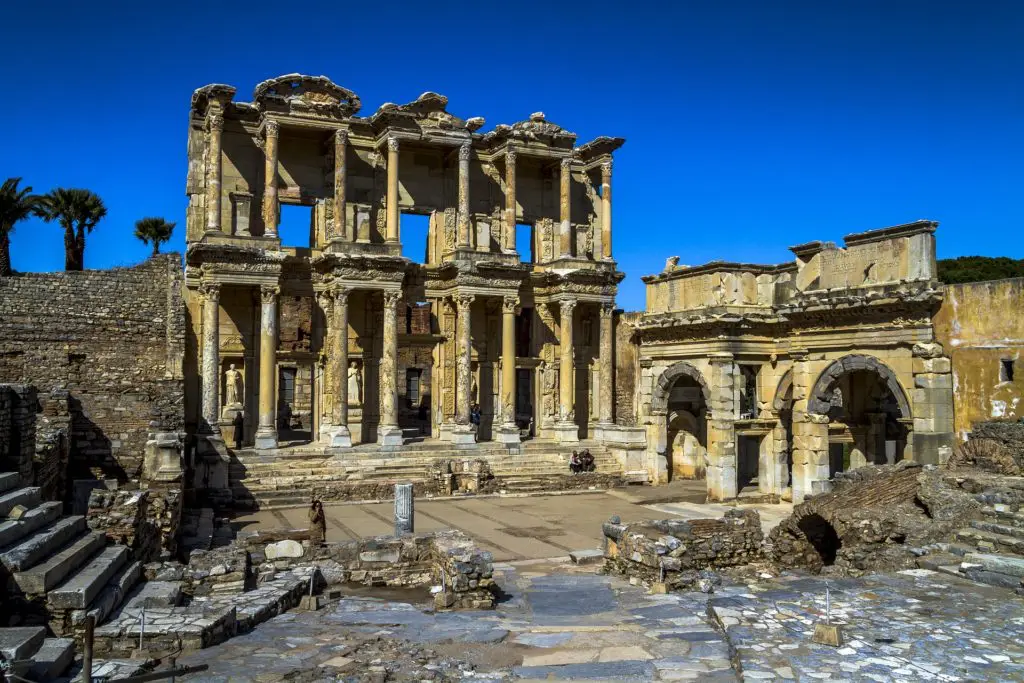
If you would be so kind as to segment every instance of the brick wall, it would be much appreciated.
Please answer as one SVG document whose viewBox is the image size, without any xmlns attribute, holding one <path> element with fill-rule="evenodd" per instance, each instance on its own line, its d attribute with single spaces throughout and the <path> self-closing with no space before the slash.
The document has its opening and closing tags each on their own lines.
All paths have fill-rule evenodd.
<svg viewBox="0 0 1024 683">
<path fill-rule="evenodd" d="M 71 478 L 116 478 L 122 481 L 137 477 L 142 461 L 144 443 L 153 422 L 166 432 L 183 429 L 183 391 L 181 363 L 185 340 L 185 320 L 181 296 L 182 268 L 179 254 L 162 254 L 134 267 L 94 271 L 20 274 L 0 280 L 0 382 L 32 384 L 45 396 L 55 389 L 68 389 L 71 420 Z"/>
</svg>

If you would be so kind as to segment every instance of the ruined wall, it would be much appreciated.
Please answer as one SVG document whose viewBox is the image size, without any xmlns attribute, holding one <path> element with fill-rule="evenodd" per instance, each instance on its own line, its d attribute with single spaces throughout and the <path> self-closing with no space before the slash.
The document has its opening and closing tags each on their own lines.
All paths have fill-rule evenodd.
<svg viewBox="0 0 1024 683">
<path fill-rule="evenodd" d="M 182 362 L 185 324 L 181 296 L 182 267 L 179 254 L 162 254 L 134 267 L 96 271 L 37 273 L 0 278 L 0 382 L 32 384 L 44 395 L 58 388 L 68 389 L 71 414 L 71 476 L 124 479 L 137 478 L 151 422 L 161 423 L 163 431 L 181 430 L 183 422 Z"/>
<path fill-rule="evenodd" d="M 1024 308 L 1024 277 L 993 281 L 947 285 L 943 302 L 933 321 L 936 337 L 952 360 L 954 395 L 954 427 L 960 438 L 965 439 L 975 423 L 996 419 L 1014 420 L 1024 417 L 1024 406 L 1020 403 L 1024 390 L 1024 364 L 1021 357 L 1024 350 L 1024 318 L 1019 314 Z M 1008 367 L 1012 373 L 1012 381 L 1007 374 Z"/>
<path fill-rule="evenodd" d="M 634 324 L 642 318 L 644 312 L 617 312 L 615 320 L 614 355 L 615 365 L 615 420 L 617 424 L 625 426 L 636 426 L 637 422 L 636 389 L 637 385 L 638 359 L 639 348 L 633 337 L 635 331 Z"/>
<path fill-rule="evenodd" d="M 37 396 L 36 389 L 30 386 L 8 385 L 0 385 L 0 472 L 16 472 L 20 474 L 22 484 L 27 485 L 33 481 L 33 457 L 35 452 Z"/>
</svg>

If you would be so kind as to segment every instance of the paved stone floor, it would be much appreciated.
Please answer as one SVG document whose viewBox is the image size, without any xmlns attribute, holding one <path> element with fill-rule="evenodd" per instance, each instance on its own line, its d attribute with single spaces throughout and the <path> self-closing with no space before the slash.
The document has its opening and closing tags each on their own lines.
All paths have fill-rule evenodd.
<svg viewBox="0 0 1024 683">
<path fill-rule="evenodd" d="M 430 531 L 455 527 L 473 538 L 482 549 L 491 552 L 496 561 L 514 561 L 567 556 L 570 551 L 601 547 L 601 523 L 612 515 L 619 515 L 625 523 L 658 517 L 721 517 L 729 507 L 722 505 L 706 505 L 695 503 L 665 503 L 644 505 L 639 491 L 624 490 L 565 495 L 485 497 L 472 497 L 436 500 L 417 499 L 415 503 L 415 531 Z M 328 541 L 334 542 L 393 532 L 393 502 L 325 505 Z M 281 528 L 304 528 L 308 526 L 305 507 L 262 511 L 238 517 L 233 521 L 242 530 Z M 767 530 L 791 512 L 792 505 L 753 505 L 762 515 Z"/>
<path fill-rule="evenodd" d="M 353 633 L 404 643 L 406 648 L 432 647 L 467 664 L 455 680 L 602 680 L 639 681 L 693 680 L 898 681 L 1024 681 L 1024 601 L 1009 592 L 922 570 L 854 579 L 830 579 L 834 620 L 844 625 L 846 641 L 841 649 L 810 643 L 813 624 L 823 615 L 825 578 L 796 575 L 719 588 L 711 597 L 698 593 L 651 595 L 623 580 L 549 562 L 497 563 L 495 576 L 508 597 L 493 611 L 430 614 L 406 603 L 354 597 L 315 613 L 293 612 L 272 619 L 247 635 L 179 660 L 179 664 L 209 664 L 210 671 L 186 678 L 197 683 L 242 683 L 292 679 L 299 670 L 314 674 L 301 680 L 353 680 L 365 671 L 332 669 Z"/>
</svg>

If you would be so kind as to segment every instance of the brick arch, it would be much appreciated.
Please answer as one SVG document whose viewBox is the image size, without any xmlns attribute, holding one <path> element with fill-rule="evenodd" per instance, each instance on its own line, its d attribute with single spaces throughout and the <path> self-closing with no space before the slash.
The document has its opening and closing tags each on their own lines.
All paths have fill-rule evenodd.
<svg viewBox="0 0 1024 683">
<path fill-rule="evenodd" d="M 699 370 L 690 363 L 683 361 L 679 361 L 666 369 L 659 378 L 652 394 L 650 409 L 651 415 L 667 415 L 668 400 L 671 389 L 677 379 L 683 376 L 688 376 L 699 384 L 706 405 L 710 406 L 711 397 L 709 388 Z"/>
<path fill-rule="evenodd" d="M 894 372 L 880 360 L 871 356 L 860 354 L 852 354 L 836 360 L 822 372 L 815 383 L 809 397 L 808 412 L 826 416 L 830 407 L 831 392 L 838 381 L 845 374 L 856 371 L 870 371 L 879 375 L 896 399 L 902 418 L 912 418 L 912 413 L 908 399 Z"/>
<path fill-rule="evenodd" d="M 777 386 L 773 401 L 773 409 L 777 412 L 785 409 L 786 399 L 786 395 L 791 392 L 793 384 L 793 370 L 791 368 L 784 373 Z"/>
</svg>

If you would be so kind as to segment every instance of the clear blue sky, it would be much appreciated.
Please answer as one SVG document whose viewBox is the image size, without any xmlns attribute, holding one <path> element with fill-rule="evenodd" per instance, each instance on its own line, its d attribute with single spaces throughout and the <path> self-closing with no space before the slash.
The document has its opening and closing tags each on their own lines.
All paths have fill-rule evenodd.
<svg viewBox="0 0 1024 683">
<path fill-rule="evenodd" d="M 620 288 L 620 306 L 643 308 L 642 275 L 659 271 L 670 254 L 691 265 L 713 259 L 786 262 L 790 245 L 924 218 L 939 220 L 939 257 L 974 254 L 1024 257 L 1024 78 L 1024 2 L 919 0 L 766 0 L 661 3 L 541 2 L 490 3 L 318 2 L 211 2 L 139 3 L 36 0 L 5 5 L 0 37 L 4 91 L 0 176 L 21 176 L 39 192 L 58 186 L 87 187 L 103 196 L 110 213 L 88 241 L 87 268 L 137 263 L 148 251 L 131 236 L 135 218 L 157 214 L 179 223 L 170 249 L 184 249 L 186 126 L 191 91 L 210 82 L 234 84 L 245 101 L 258 81 L 293 71 L 326 75 L 361 95 L 367 115 L 384 101 L 405 102 L 430 89 L 449 96 L 449 110 L 463 117 L 484 116 L 488 125 L 512 123 L 539 109 L 586 141 L 601 134 L 626 137 L 614 169 L 615 255 L 627 277 Z M 34 220 L 17 226 L 11 256 L 18 271 L 63 268 L 60 229 Z"/>
</svg>

